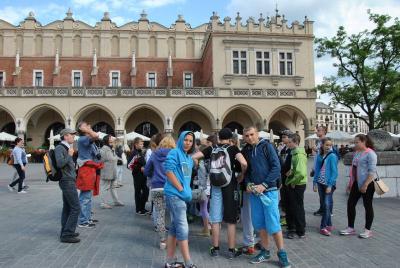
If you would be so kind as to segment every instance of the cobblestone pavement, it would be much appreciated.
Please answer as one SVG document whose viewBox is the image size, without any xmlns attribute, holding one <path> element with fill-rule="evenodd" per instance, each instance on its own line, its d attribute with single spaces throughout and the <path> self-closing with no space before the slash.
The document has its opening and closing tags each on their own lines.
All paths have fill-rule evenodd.
<svg viewBox="0 0 400 268">
<path fill-rule="evenodd" d="M 0 267 L 110 267 L 163 267 L 165 252 L 158 248 L 158 237 L 154 231 L 149 217 L 134 216 L 134 204 L 132 179 L 128 171 L 125 172 L 125 186 L 119 189 L 119 195 L 126 206 L 109 210 L 100 210 L 98 197 L 95 201 L 95 217 L 100 221 L 94 230 L 80 230 L 82 242 L 78 244 L 63 244 L 58 241 L 61 206 L 61 193 L 56 182 L 44 183 L 42 165 L 30 165 L 27 174 L 27 182 L 30 187 L 28 194 L 22 195 L 8 192 L 6 185 L 9 181 L 13 170 L 5 164 L 0 164 Z M 318 206 L 317 194 L 313 193 L 310 183 L 305 196 L 307 227 L 307 238 L 285 241 L 289 257 L 294 267 L 400 267 L 400 199 L 374 199 L 375 219 L 373 226 L 374 238 L 363 240 L 356 237 L 340 237 L 336 230 L 332 237 L 324 237 L 318 234 L 320 219 L 311 214 Z M 227 267 L 236 268 L 253 266 L 248 263 L 249 257 L 243 256 L 231 261 L 222 256 L 211 259 L 208 255 L 209 239 L 194 235 L 201 230 L 200 223 L 190 224 L 190 247 L 193 261 L 200 267 Z M 345 181 L 343 177 L 344 169 L 341 164 L 341 175 L 335 197 L 333 224 L 339 229 L 346 227 L 346 195 L 344 189 Z M 357 210 L 356 229 L 362 230 L 364 222 L 364 214 L 361 199 Z M 273 259 L 269 262 L 254 267 L 278 267 L 276 249 L 273 247 Z M 221 248 L 226 249 L 226 236 L 223 232 Z M 242 240 L 240 227 L 237 239 L 239 245 Z"/>
</svg>

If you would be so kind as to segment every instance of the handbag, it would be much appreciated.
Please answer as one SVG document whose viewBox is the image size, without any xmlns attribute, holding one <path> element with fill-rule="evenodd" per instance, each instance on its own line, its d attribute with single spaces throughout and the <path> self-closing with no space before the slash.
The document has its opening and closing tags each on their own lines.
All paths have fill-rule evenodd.
<svg viewBox="0 0 400 268">
<path fill-rule="evenodd" d="M 375 193 L 380 196 L 388 192 L 389 191 L 389 187 L 385 184 L 383 180 L 382 181 L 377 173 L 377 178 L 374 179 Z"/>
<path fill-rule="evenodd" d="M 7 164 L 11 166 L 14 164 L 14 161 L 12 153 L 7 160 Z"/>
<path fill-rule="evenodd" d="M 195 202 L 199 202 L 203 201 L 207 199 L 207 197 L 206 193 L 204 189 L 200 187 L 201 188 L 193 189 L 192 190 L 192 201 Z"/>
</svg>

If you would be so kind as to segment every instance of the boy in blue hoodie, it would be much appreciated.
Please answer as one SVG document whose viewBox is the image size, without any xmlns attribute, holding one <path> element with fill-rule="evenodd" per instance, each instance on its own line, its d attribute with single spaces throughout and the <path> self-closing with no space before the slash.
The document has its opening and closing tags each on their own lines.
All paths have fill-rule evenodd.
<svg viewBox="0 0 400 268">
<path fill-rule="evenodd" d="M 186 202 L 191 201 L 192 195 L 190 186 L 192 171 L 194 163 L 190 155 L 194 152 L 195 147 L 194 140 L 194 133 L 189 131 L 185 131 L 180 134 L 177 144 L 177 147 L 169 152 L 164 164 L 165 172 L 166 170 L 167 180 L 164 187 L 164 191 L 167 207 L 170 212 L 171 223 L 167 241 L 167 257 L 165 265 L 165 268 L 176 267 L 186 267 L 195 268 L 198 267 L 194 265 L 191 260 L 189 251 L 188 238 L 189 229 L 186 214 Z M 175 255 L 176 245 L 177 240 L 185 263 L 177 263 Z"/>
<path fill-rule="evenodd" d="M 250 197 L 252 222 L 255 230 L 259 232 L 262 248 L 259 254 L 253 258 L 250 262 L 254 264 L 265 262 L 271 257 L 269 249 L 269 236 L 272 236 L 278 249 L 278 255 L 280 266 L 286 268 L 291 267 L 284 247 L 283 238 L 280 222 L 280 217 L 278 205 L 279 201 L 280 167 L 280 162 L 276 151 L 273 145 L 266 140 L 259 138 L 258 130 L 254 125 L 243 130 L 247 141 L 252 147 L 251 152 L 249 156 L 250 168 L 249 176 L 246 176 L 247 192 L 252 193 Z"/>
</svg>

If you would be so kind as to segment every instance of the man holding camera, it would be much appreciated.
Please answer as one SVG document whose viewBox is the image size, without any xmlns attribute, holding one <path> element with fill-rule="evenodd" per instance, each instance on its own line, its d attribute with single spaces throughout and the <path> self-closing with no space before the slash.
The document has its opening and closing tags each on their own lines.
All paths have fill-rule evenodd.
<svg viewBox="0 0 400 268">
<path fill-rule="evenodd" d="M 79 199 L 80 203 L 81 211 L 79 218 L 79 222 L 78 226 L 82 228 L 94 228 L 95 226 L 91 218 L 92 206 L 92 196 L 98 194 L 99 190 L 99 170 L 103 167 L 102 163 L 99 163 L 100 159 L 100 154 L 94 142 L 100 137 L 96 132 L 92 130 L 91 126 L 85 122 L 80 122 L 78 125 L 78 131 L 80 136 L 78 142 L 78 155 L 77 164 L 78 166 L 77 187 L 80 191 Z"/>
</svg>

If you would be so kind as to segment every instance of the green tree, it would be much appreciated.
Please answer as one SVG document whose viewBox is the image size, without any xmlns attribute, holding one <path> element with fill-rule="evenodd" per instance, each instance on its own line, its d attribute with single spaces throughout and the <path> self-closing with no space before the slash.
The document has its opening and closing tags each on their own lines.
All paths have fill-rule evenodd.
<svg viewBox="0 0 400 268">
<path fill-rule="evenodd" d="M 339 27 L 335 37 L 330 38 L 316 38 L 316 47 L 317 57 L 329 56 L 335 59 L 333 66 L 337 69 L 337 76 L 325 77 L 322 84 L 316 87 L 320 92 L 329 94 L 335 104 L 340 104 L 350 109 L 355 117 L 365 121 L 371 129 L 383 128 L 389 120 L 400 121 L 400 26 L 400 22 L 398 18 L 393 19 L 387 15 L 372 14 L 368 12 L 370 21 L 374 23 L 373 30 L 365 30 L 357 34 L 348 35 L 343 26 Z M 368 121 L 360 116 L 357 112 L 357 106 L 368 116 Z"/>
</svg>

